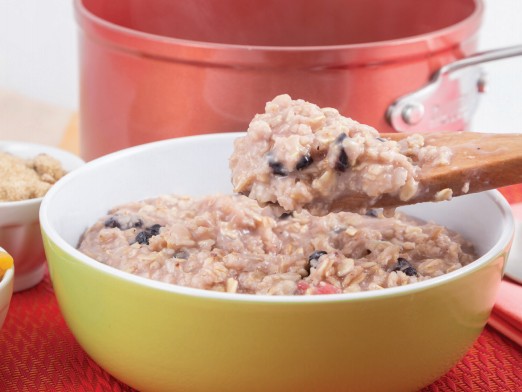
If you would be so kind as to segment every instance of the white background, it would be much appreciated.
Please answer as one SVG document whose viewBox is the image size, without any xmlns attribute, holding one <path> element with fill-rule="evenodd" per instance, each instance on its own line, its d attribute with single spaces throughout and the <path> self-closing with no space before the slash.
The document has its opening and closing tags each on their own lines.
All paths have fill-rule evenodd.
<svg viewBox="0 0 522 392">
<path fill-rule="evenodd" d="M 43 101 L 70 109 L 76 110 L 78 105 L 77 29 L 72 10 L 72 0 L 0 0 L 0 89 L 12 90 Z M 522 57 L 484 66 L 489 78 L 488 93 L 482 96 L 481 102 L 473 124 L 473 129 L 491 132 L 522 131 Z M 511 45 L 522 44 L 522 0 L 484 0 L 486 7 L 485 17 L 481 33 L 480 50 L 491 49 Z"/>
</svg>

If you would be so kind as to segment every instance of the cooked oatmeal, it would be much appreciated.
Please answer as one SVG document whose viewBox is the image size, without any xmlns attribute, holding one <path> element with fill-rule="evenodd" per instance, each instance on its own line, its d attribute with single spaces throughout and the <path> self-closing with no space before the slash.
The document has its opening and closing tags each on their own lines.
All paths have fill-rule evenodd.
<svg viewBox="0 0 522 392">
<path fill-rule="evenodd" d="M 87 255 L 107 265 L 144 277 L 178 285 L 223 292 L 278 295 L 300 295 L 354 292 L 387 288 L 425 280 L 457 269 L 471 262 L 474 258 L 472 247 L 458 235 L 436 224 L 420 222 L 398 213 L 392 218 L 384 217 L 380 211 L 370 209 L 366 215 L 347 212 L 334 213 L 319 217 L 305 211 L 279 214 L 275 208 L 259 206 L 257 202 L 242 195 L 215 195 L 199 198 L 165 195 L 156 198 L 127 204 L 114 208 L 85 232 L 78 248 Z"/>
<path fill-rule="evenodd" d="M 421 166 L 449 165 L 452 151 L 446 147 L 425 146 L 423 137 L 417 134 L 395 141 L 381 138 L 377 130 L 340 115 L 335 108 L 320 108 L 316 105 L 302 100 L 293 100 L 287 95 L 281 95 L 266 104 L 265 113 L 256 115 L 250 124 L 246 136 L 236 140 L 233 153 L 230 160 L 234 190 L 256 200 L 262 204 L 275 203 L 290 211 L 299 211 L 304 208 L 316 214 L 324 214 L 338 209 L 338 202 L 350 198 L 364 199 L 364 207 L 371 207 L 384 195 L 390 195 L 405 201 L 412 199 L 419 191 L 418 173 Z M 438 196 L 438 200 L 451 199 L 451 194 L 447 192 Z"/>
<path fill-rule="evenodd" d="M 0 152 L 0 201 L 17 201 L 41 197 L 44 196 L 52 185 L 66 173 L 58 160 L 46 154 L 40 154 L 30 159 L 24 159 L 6 152 Z"/>
</svg>

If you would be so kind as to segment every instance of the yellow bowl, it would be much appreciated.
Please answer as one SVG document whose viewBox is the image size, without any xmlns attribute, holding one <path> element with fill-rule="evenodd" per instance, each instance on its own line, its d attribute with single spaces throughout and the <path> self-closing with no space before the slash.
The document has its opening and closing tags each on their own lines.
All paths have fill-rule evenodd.
<svg viewBox="0 0 522 392">
<path fill-rule="evenodd" d="M 118 204 L 166 193 L 198 195 L 231 191 L 227 159 L 237 134 L 220 134 L 176 139 L 130 148 L 90 162 L 59 182 L 44 198 L 40 213 L 45 249 L 56 294 L 65 319 L 80 344 L 93 359 L 118 379 L 143 391 L 414 391 L 432 382 L 449 370 L 465 353 L 483 329 L 492 308 L 513 234 L 514 226 L 509 206 L 497 191 L 460 197 L 448 202 L 411 206 L 403 210 L 412 215 L 440 223 L 460 232 L 475 243 L 480 258 L 469 265 L 443 276 L 410 285 L 378 291 L 305 297 L 275 297 L 211 292 L 171 285 L 132 275 L 97 262 L 75 249 L 83 231 L 110 208 Z"/>
</svg>

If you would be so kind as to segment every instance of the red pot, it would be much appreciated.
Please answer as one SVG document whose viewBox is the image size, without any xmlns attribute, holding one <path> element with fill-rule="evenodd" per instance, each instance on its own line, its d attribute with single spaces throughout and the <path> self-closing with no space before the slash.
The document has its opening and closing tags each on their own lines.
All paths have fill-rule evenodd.
<svg viewBox="0 0 522 392">
<path fill-rule="evenodd" d="M 393 115 L 386 116 L 387 110 L 395 100 L 424 86 L 442 66 L 473 54 L 476 49 L 478 31 L 483 11 L 482 0 L 291 0 L 287 1 L 273 0 L 75 0 L 76 12 L 81 31 L 80 48 L 81 70 L 80 125 L 82 156 L 88 160 L 122 148 L 151 141 L 187 135 L 216 132 L 243 131 L 255 114 L 263 111 L 265 102 L 282 93 L 288 93 L 294 98 L 302 98 L 320 105 L 338 108 L 342 114 L 371 125 L 384 132 L 392 131 Z M 449 83 L 444 100 L 458 100 L 462 93 L 458 84 Z M 419 122 L 417 107 L 402 109 L 400 121 L 409 116 L 412 123 Z M 466 115 L 456 124 L 447 127 L 453 129 L 466 127 Z M 431 128 L 442 128 L 453 119 L 448 116 Z"/>
</svg>

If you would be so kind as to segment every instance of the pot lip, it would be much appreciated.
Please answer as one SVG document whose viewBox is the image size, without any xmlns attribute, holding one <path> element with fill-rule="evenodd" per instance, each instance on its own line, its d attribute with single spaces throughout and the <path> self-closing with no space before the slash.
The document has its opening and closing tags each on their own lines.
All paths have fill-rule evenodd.
<svg viewBox="0 0 522 392">
<path fill-rule="evenodd" d="M 82 0 L 74 0 L 75 15 L 79 26 L 86 32 L 94 33 L 100 38 L 110 42 L 111 46 L 125 49 L 129 51 L 151 53 L 156 52 L 163 57 L 170 57 L 166 49 L 178 46 L 195 49 L 238 52 L 243 54 L 247 52 L 260 53 L 266 52 L 277 53 L 307 54 L 313 52 L 323 52 L 370 51 L 375 58 L 375 52 L 383 51 L 376 57 L 386 59 L 390 58 L 407 57 L 424 52 L 436 52 L 446 48 L 458 45 L 462 40 L 471 35 L 469 31 L 476 31 L 480 25 L 484 9 L 483 0 L 473 0 L 475 7 L 471 14 L 457 23 L 441 29 L 418 35 L 403 38 L 372 42 L 340 45 L 308 46 L 273 46 L 230 44 L 199 41 L 163 36 L 136 30 L 110 22 L 96 15 L 87 9 Z M 400 52 L 396 51 L 398 47 L 402 48 Z"/>
<path fill-rule="evenodd" d="M 132 274 L 101 263 L 81 252 L 61 237 L 51 220 L 49 209 L 55 194 L 59 192 L 62 187 L 83 173 L 122 159 L 128 159 L 134 155 L 163 146 L 184 142 L 197 143 L 200 138 L 209 138 L 214 140 L 231 139 L 241 135 L 241 133 L 221 133 L 210 135 L 198 135 L 153 142 L 120 150 L 95 159 L 63 177 L 53 186 L 45 196 L 40 209 L 40 221 L 44 243 L 49 242 L 48 248 L 68 255 L 67 262 L 79 263 L 96 273 L 108 276 L 117 281 L 143 289 L 156 291 L 193 299 L 243 303 L 284 304 L 282 305 L 386 300 L 391 298 L 412 295 L 452 283 L 472 274 L 490 264 L 500 256 L 511 243 L 514 233 L 514 220 L 510 206 L 507 201 L 498 190 L 490 190 L 483 193 L 498 209 L 502 217 L 502 231 L 496 243 L 482 255 L 472 262 L 456 270 L 437 277 L 406 285 L 378 290 L 324 295 L 294 296 L 283 295 L 279 296 L 230 293 L 226 293 L 181 286 L 150 279 Z M 54 262 L 48 259 L 52 266 Z"/>
</svg>

